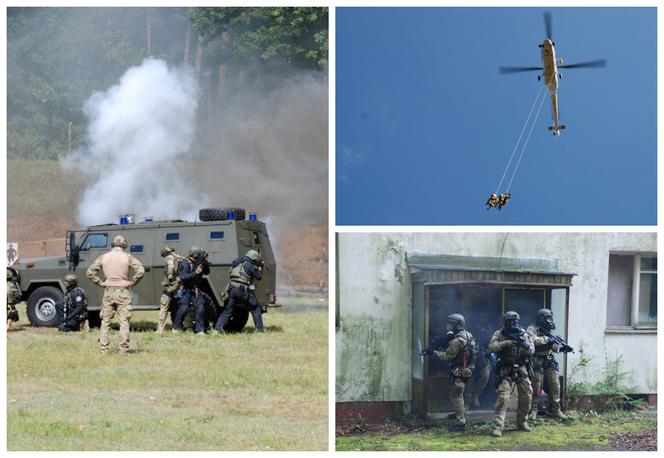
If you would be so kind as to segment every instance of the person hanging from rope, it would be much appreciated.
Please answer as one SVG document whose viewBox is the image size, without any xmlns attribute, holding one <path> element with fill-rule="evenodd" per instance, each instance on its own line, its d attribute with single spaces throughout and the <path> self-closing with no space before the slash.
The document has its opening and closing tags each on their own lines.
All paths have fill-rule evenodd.
<svg viewBox="0 0 664 458">
<path fill-rule="evenodd" d="M 495 206 L 498 202 L 499 201 L 498 197 L 496 193 L 492 193 L 486 203 L 487 209 L 488 210 Z"/>
<path fill-rule="evenodd" d="M 511 194 L 508 192 L 501 194 L 499 198 L 498 197 L 497 211 L 501 211 L 504 206 L 506 205 L 507 201 L 511 198 Z"/>
</svg>

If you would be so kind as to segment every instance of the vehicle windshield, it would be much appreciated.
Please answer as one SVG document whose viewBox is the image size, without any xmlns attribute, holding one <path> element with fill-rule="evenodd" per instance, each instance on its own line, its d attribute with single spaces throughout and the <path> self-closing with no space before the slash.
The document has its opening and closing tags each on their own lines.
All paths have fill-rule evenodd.
<svg viewBox="0 0 664 458">
<path fill-rule="evenodd" d="M 80 246 L 80 251 L 86 251 L 95 248 L 106 248 L 107 244 L 108 235 L 105 233 L 98 233 L 94 234 L 87 234 Z"/>
</svg>

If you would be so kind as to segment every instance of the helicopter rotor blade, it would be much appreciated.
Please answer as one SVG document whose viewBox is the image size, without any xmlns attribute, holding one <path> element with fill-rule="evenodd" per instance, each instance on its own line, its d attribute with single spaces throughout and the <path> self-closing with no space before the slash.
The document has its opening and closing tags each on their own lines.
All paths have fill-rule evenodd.
<svg viewBox="0 0 664 458">
<path fill-rule="evenodd" d="M 499 67 L 499 73 L 503 74 L 514 73 L 522 72 L 537 71 L 543 71 L 543 67 Z"/>
<path fill-rule="evenodd" d="M 549 12 L 545 12 L 544 14 L 544 18 L 546 34 L 546 38 L 553 40 L 552 33 L 552 24 L 551 13 Z"/>
<path fill-rule="evenodd" d="M 558 65 L 558 68 L 565 68 L 569 69 L 574 68 L 598 68 L 607 66 L 607 59 L 602 59 L 600 60 L 590 61 L 574 64 L 570 64 Z"/>
</svg>

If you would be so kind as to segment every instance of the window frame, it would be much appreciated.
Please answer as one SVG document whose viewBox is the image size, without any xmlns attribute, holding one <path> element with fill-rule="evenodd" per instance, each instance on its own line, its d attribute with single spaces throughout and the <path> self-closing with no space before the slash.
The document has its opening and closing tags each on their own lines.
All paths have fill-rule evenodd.
<svg viewBox="0 0 664 458">
<path fill-rule="evenodd" d="M 630 325 L 610 325 L 605 323 L 605 333 L 635 333 L 644 332 L 646 333 L 657 332 L 657 323 L 653 324 L 639 324 L 639 305 L 641 274 L 643 273 L 657 275 L 657 270 L 641 270 L 641 257 L 657 259 L 657 253 L 645 252 L 609 252 L 609 258 L 611 255 L 626 256 L 631 256 L 633 261 L 632 278 L 630 303 L 626 305 L 630 308 Z M 607 290 L 607 320 L 608 318 L 608 309 L 609 305 L 608 298 L 608 287 Z M 607 268 L 607 279 L 610 272 Z"/>
<path fill-rule="evenodd" d="M 164 235 L 164 241 L 168 243 L 179 243 L 181 240 L 181 234 L 178 230 L 178 232 L 165 232 Z M 173 240 L 168 238 L 169 235 L 173 235 L 171 234 L 177 234 L 177 239 Z"/>
<path fill-rule="evenodd" d="M 85 234 L 85 236 L 79 246 L 79 251 L 84 252 L 88 252 L 95 249 L 107 249 L 109 242 L 109 236 L 108 232 L 99 232 L 97 233 L 93 232 L 89 232 Z M 103 235 L 105 238 L 105 246 L 95 246 L 84 249 L 83 247 L 85 243 L 90 236 L 95 236 L 98 235 Z"/>
</svg>

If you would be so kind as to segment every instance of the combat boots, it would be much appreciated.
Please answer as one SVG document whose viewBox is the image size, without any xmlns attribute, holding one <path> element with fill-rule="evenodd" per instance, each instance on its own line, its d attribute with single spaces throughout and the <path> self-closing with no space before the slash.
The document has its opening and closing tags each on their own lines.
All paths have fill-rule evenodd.
<svg viewBox="0 0 664 458">
<path fill-rule="evenodd" d="M 497 437 L 501 437 L 502 435 L 502 430 L 498 427 L 496 427 L 492 432 L 492 436 Z"/>
<path fill-rule="evenodd" d="M 524 423 L 518 426 L 518 430 L 526 432 L 532 432 L 532 428 L 529 426 L 527 422 Z"/>
<path fill-rule="evenodd" d="M 556 410 L 552 410 L 552 417 L 562 420 L 566 420 L 569 418 L 559 409 L 554 409 Z"/>
</svg>

